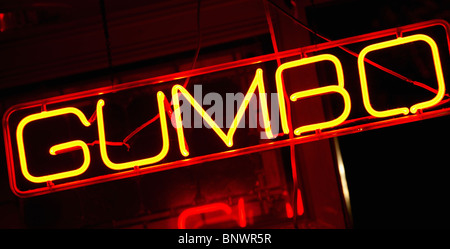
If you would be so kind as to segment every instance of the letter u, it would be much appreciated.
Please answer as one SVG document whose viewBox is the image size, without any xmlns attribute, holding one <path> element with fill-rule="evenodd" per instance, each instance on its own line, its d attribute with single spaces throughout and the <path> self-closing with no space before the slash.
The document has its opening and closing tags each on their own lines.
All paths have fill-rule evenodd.
<svg viewBox="0 0 450 249">
<path fill-rule="evenodd" d="M 115 163 L 110 160 L 108 156 L 106 144 L 103 111 L 103 107 L 105 104 L 104 100 L 100 99 L 97 103 L 97 109 L 96 107 L 99 141 L 99 145 L 100 149 L 101 157 L 105 165 L 110 168 L 114 170 L 121 170 L 136 167 L 152 164 L 156 163 L 160 161 L 167 155 L 169 148 L 169 141 L 168 134 L 167 121 L 165 112 L 164 101 L 165 96 L 160 90 L 157 94 L 157 99 L 160 119 L 161 131 L 163 143 L 162 148 L 159 154 L 155 156 L 143 159 L 120 163 Z"/>
</svg>

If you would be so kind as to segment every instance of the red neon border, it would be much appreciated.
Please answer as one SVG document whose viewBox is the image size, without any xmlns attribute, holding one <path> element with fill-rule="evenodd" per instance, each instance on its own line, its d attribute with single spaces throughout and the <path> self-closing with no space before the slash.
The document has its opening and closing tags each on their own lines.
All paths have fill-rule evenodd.
<svg viewBox="0 0 450 249">
<path fill-rule="evenodd" d="M 375 129 L 448 115 L 450 115 L 450 108 L 419 113 L 350 127 L 346 127 L 304 136 L 298 137 L 232 150 L 181 160 L 150 166 L 145 168 L 135 169 L 60 184 L 24 191 L 19 190 L 16 185 L 16 180 L 14 170 L 14 161 L 10 135 L 9 118 L 12 113 L 23 109 L 44 106 L 103 94 L 112 93 L 136 87 L 163 83 L 186 78 L 269 61 L 318 51 L 322 50 L 393 35 L 401 36 L 403 32 L 408 32 L 435 26 L 442 26 L 445 30 L 450 54 L 449 23 L 444 20 L 437 19 L 366 34 L 291 50 L 211 66 L 147 79 L 70 94 L 15 105 L 6 111 L 3 117 L 3 128 L 10 186 L 15 195 L 22 197 L 28 197 L 100 183 L 145 174 L 188 166 L 195 164 L 244 155 L 278 148 L 303 143 Z M 356 120 L 347 120 L 344 124 L 353 122 Z"/>
</svg>

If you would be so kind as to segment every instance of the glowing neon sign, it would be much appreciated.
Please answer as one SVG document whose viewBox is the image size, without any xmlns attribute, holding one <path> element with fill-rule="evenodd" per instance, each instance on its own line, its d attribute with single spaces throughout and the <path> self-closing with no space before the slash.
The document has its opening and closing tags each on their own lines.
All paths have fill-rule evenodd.
<svg viewBox="0 0 450 249">
<path fill-rule="evenodd" d="M 432 109 L 446 102 L 444 98 L 446 89 L 440 55 L 448 53 L 439 49 L 438 43 L 431 37 L 417 31 L 428 27 L 441 26 L 445 28 L 448 44 L 448 23 L 438 20 L 403 27 L 287 51 L 166 76 L 105 88 L 23 104 L 11 108 L 4 114 L 4 134 L 8 160 L 8 167 L 11 187 L 18 196 L 30 196 L 108 181 L 175 168 L 277 148 L 289 145 L 358 132 L 365 129 L 372 129 L 450 114 L 450 108 Z M 413 105 L 409 108 L 403 107 L 387 110 L 377 111 L 372 106 L 366 73 L 367 55 L 372 52 L 416 42 L 424 42 L 430 47 L 438 88 L 433 98 Z M 114 159 L 107 147 L 112 143 L 107 139 L 111 134 L 107 132 L 110 124 L 103 110 L 109 105 L 109 100 L 103 96 L 144 86 L 174 82 L 170 90 L 173 106 L 173 113 L 167 99 L 168 94 L 158 90 L 156 97 L 161 139 L 148 140 L 148 146 L 154 148 L 161 146 L 159 152 L 146 158 L 121 162 Z M 253 72 L 253 78 L 242 102 L 239 106 L 229 129 L 225 132 L 202 107 L 184 86 L 177 84 L 176 80 L 247 66 L 299 55 L 302 57 L 284 63 L 278 66 L 273 76 L 277 95 L 279 116 L 269 115 L 268 100 L 266 96 L 268 84 L 267 71 L 258 66 Z M 94 143 L 80 139 L 50 145 L 48 152 L 53 157 L 81 150 L 84 161 L 75 169 L 40 176 L 30 173 L 28 152 L 30 148 L 24 135 L 28 126 L 57 117 L 63 117 L 75 115 L 86 129 L 95 129 L 98 136 L 90 139 L 99 139 Z M 354 43 L 369 41 L 376 38 L 385 38 L 385 41 L 373 43 L 365 46 L 358 55 L 357 62 L 363 106 L 369 115 L 370 122 L 349 126 L 355 120 L 349 120 L 354 99 L 348 91 L 342 64 L 338 56 L 328 53 L 317 53 L 323 50 Z M 202 156 L 190 157 L 189 142 L 186 136 L 181 113 L 180 100 L 181 95 L 188 102 L 230 150 Z M 286 105 L 299 103 L 304 99 L 331 94 L 339 95 L 343 102 L 343 110 L 338 116 L 326 121 L 300 126 L 290 131 Z M 333 84 L 287 94 L 285 90 L 284 74 L 291 69 L 331 61 L 337 81 Z M 263 143 L 243 148 L 233 149 L 235 145 L 233 138 L 255 92 L 258 87 L 259 102 L 264 132 L 267 140 Z M 92 165 L 94 152 L 101 158 L 102 166 L 111 170 L 110 174 L 93 176 L 84 179 L 70 180 L 76 177 L 82 177 Z M 170 143 L 170 128 L 167 117 L 171 118 L 178 143 L 178 153 L 183 158 L 173 161 L 165 161 L 174 145 Z M 93 119 L 86 119 L 87 112 L 65 103 L 87 98 L 95 104 Z M 296 136 L 291 139 L 269 140 L 277 136 L 270 121 L 278 118 L 281 122 L 282 133 L 287 134 L 292 132 Z M 231 211 L 223 205 L 204 206 L 202 212 L 219 209 L 227 214 Z M 19 178 L 37 185 L 25 190 L 20 189 L 17 183 Z M 245 226 L 245 213 L 239 212 L 239 226 Z M 183 227 L 184 221 L 192 213 L 186 212 L 178 225 Z M 28 114 L 18 114 L 15 122 L 11 122 L 11 117 L 24 110 L 28 110 Z M 404 33 L 393 40 L 389 35 L 398 35 L 400 29 Z M 287 212 L 292 213 L 291 207 L 286 206 Z M 49 108 L 52 104 L 64 107 Z M 93 144 L 99 144 L 98 148 L 88 146 Z M 310 56 L 304 56 L 313 52 L 317 54 Z M 408 32 L 416 32 L 409 35 L 403 35 Z M 40 112 L 32 108 L 41 108 Z M 98 126 L 92 125 L 95 121 Z M 242 200 L 239 205 L 244 205 Z"/>
</svg>

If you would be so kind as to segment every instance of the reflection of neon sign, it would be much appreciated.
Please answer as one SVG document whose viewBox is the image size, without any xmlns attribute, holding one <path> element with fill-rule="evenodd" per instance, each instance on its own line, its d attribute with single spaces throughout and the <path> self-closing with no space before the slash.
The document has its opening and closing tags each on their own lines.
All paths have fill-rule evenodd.
<svg viewBox="0 0 450 249">
<path fill-rule="evenodd" d="M 247 219 L 247 212 L 251 214 L 251 211 L 246 209 L 244 198 L 240 197 L 237 203 L 237 209 L 225 203 L 217 202 L 204 205 L 188 208 L 182 211 L 178 217 L 177 225 L 179 229 L 193 228 L 197 228 L 206 225 L 210 225 L 207 223 L 219 223 L 223 222 L 232 221 L 236 223 L 239 227 L 244 228 L 248 226 Z M 292 207 L 290 203 L 286 201 L 285 203 L 286 211 L 286 218 L 293 218 L 293 212 Z M 298 202 L 297 209 L 297 215 L 303 215 L 303 204 L 300 197 L 297 201 Z M 206 214 L 216 214 L 211 216 L 211 218 L 207 219 L 203 216 Z"/>
<path fill-rule="evenodd" d="M 61 103 L 65 101 L 96 96 L 149 84 L 155 84 L 219 71 L 307 53 L 386 36 L 398 33 L 399 28 L 317 45 L 254 58 L 162 77 L 155 78 L 148 81 L 135 82 L 111 89 L 97 89 L 84 93 L 61 97 L 12 108 L 4 115 L 4 126 L 11 186 L 15 193 L 22 196 L 34 195 L 133 176 L 136 172 L 142 174 L 191 165 L 197 163 L 247 154 L 282 147 L 294 143 L 300 143 L 352 133 L 365 129 L 384 127 L 448 114 L 450 110 L 444 109 L 427 113 L 422 111 L 436 106 L 441 103 L 445 93 L 445 83 L 437 44 L 431 37 L 423 34 L 415 34 L 372 44 L 362 49 L 358 57 L 358 65 L 364 108 L 370 116 L 371 123 L 348 127 L 341 126 L 353 120 L 348 120 L 352 105 L 350 96 L 344 85 L 345 78 L 340 60 L 332 54 L 322 54 L 306 57 L 281 64 L 274 75 L 279 102 L 279 110 L 282 130 L 284 134 L 294 133 L 297 137 L 253 146 L 179 161 L 159 164 L 167 155 L 169 150 L 169 131 L 166 114 L 169 110 L 165 94 L 161 91 L 156 94 L 161 129 L 162 147 L 159 153 L 147 158 L 127 162 L 115 163 L 109 158 L 107 149 L 108 143 L 105 128 L 109 125 L 103 114 L 103 107 L 108 105 L 107 101 L 97 98 L 96 112 L 99 153 L 104 165 L 117 173 L 58 184 L 53 181 L 84 175 L 91 162 L 91 152 L 86 141 L 76 140 L 54 145 L 50 148 L 49 153 L 55 155 L 81 149 L 85 160 L 78 169 L 42 176 L 35 176 L 29 173 L 23 132 L 29 122 L 36 123 L 40 120 L 58 116 L 76 115 L 85 127 L 89 127 L 95 121 L 88 120 L 83 112 L 75 107 L 66 107 L 48 111 L 46 110 L 23 117 L 16 127 L 10 127 L 9 116 L 16 111 L 33 106 L 41 106 L 50 103 Z M 431 49 L 438 88 L 435 96 L 430 100 L 412 105 L 409 109 L 405 107 L 381 111 L 374 110 L 371 105 L 364 62 L 368 53 L 413 42 L 425 42 Z M 176 134 L 180 153 L 185 157 L 189 156 L 180 110 L 179 96 L 183 96 L 208 124 L 216 134 L 229 148 L 233 148 L 233 138 L 239 123 L 247 109 L 251 98 L 258 87 L 259 99 L 266 137 L 270 139 L 275 137 L 270 121 L 262 68 L 258 68 L 246 94 L 235 116 L 230 129 L 225 133 L 196 101 L 183 85 L 174 85 L 171 90 L 173 102 Z M 339 94 L 343 100 L 343 110 L 337 118 L 323 122 L 297 127 L 293 131 L 289 130 L 286 108 L 286 101 L 296 101 L 326 94 Z M 319 87 L 293 93 L 287 99 L 285 95 L 283 73 L 293 68 L 320 62 L 328 61 L 333 63 L 337 78 L 337 84 Z M 20 166 L 20 171 L 25 179 L 33 183 L 47 183 L 47 187 L 41 187 L 33 190 L 21 191 L 16 185 L 17 176 L 14 169 L 14 160 L 17 156 Z M 442 20 L 412 25 L 401 28 L 405 32 L 435 25 L 441 25 L 448 29 L 448 24 Z M 11 144 L 11 131 L 16 133 L 17 153 Z M 319 133 L 308 135 L 310 131 L 320 131 Z M 423 116 L 417 118 L 417 113 Z M 398 117 L 399 114 L 408 115 Z M 384 117 L 391 117 L 387 121 Z"/>
<path fill-rule="evenodd" d="M 178 217 L 177 226 L 179 229 L 196 228 L 211 224 L 231 221 L 236 223 L 239 227 L 244 228 L 252 224 L 247 222 L 248 216 L 254 215 L 253 208 L 247 208 L 243 197 L 240 197 L 235 208 L 234 207 L 222 202 L 216 202 L 204 205 L 188 208 L 181 212 Z M 300 190 L 298 190 L 297 209 L 297 215 L 301 216 L 304 212 L 303 202 L 300 194 Z M 285 200 L 285 206 L 286 218 L 291 218 L 294 216 L 294 212 L 291 203 Z M 209 218 L 204 216 L 207 214 L 211 214 Z M 283 195 L 287 195 L 286 191 Z"/>
<path fill-rule="evenodd" d="M 232 209 L 228 204 L 217 202 L 219 203 L 213 203 L 191 208 L 186 209 L 179 215 L 178 220 L 178 228 L 183 229 L 187 229 L 186 223 L 189 217 L 203 214 L 208 213 L 219 212 L 224 213 L 220 215 L 223 216 L 227 219 L 233 219 L 232 214 Z M 246 227 L 246 222 L 244 202 L 243 198 L 240 198 L 238 204 L 238 213 L 239 213 L 237 221 L 240 227 Z"/>
</svg>

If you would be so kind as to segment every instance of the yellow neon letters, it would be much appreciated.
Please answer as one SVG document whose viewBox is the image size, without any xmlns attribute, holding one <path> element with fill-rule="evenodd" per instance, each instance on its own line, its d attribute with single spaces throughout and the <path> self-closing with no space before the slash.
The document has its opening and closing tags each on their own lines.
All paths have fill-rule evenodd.
<svg viewBox="0 0 450 249">
<path fill-rule="evenodd" d="M 254 79 L 247 93 L 244 98 L 243 102 L 240 106 L 228 132 L 226 135 L 215 122 L 196 101 L 183 86 L 175 85 L 172 89 L 172 94 L 176 124 L 176 128 L 181 155 L 188 156 L 189 152 L 185 144 L 185 140 L 181 116 L 178 93 L 179 92 L 187 99 L 194 108 L 212 128 L 228 147 L 233 146 L 233 136 L 239 123 L 243 116 L 252 96 L 258 86 L 259 91 L 259 95 L 266 135 L 269 139 L 274 137 L 273 136 L 270 125 L 270 121 L 265 93 L 264 84 L 262 73 L 263 73 L 262 69 L 257 69 Z"/>
<path fill-rule="evenodd" d="M 339 93 L 343 96 L 344 102 L 344 111 L 339 117 L 333 120 L 315 124 L 302 126 L 294 130 L 294 134 L 299 135 L 304 132 L 309 131 L 337 126 L 338 125 L 346 120 L 350 112 L 351 104 L 350 96 L 344 87 L 344 79 L 342 66 L 338 58 L 330 54 L 324 54 L 320 55 L 293 61 L 282 64 L 276 71 L 276 85 L 278 94 L 280 113 L 282 128 L 284 133 L 287 134 L 290 132 L 289 130 L 286 113 L 283 86 L 283 81 L 282 74 L 284 70 L 304 65 L 321 61 L 330 61 L 335 65 L 338 83 L 338 86 L 327 86 L 298 92 L 291 95 L 290 100 L 295 101 L 298 99 L 318 95 L 322 95 L 331 92 Z"/>
<path fill-rule="evenodd" d="M 160 161 L 167 155 L 169 148 L 169 144 L 168 131 L 165 112 L 164 101 L 165 96 L 161 91 L 157 93 L 157 99 L 160 118 L 161 131 L 162 135 L 163 144 L 162 149 L 158 155 L 148 158 L 128 162 L 120 163 L 114 163 L 109 159 L 107 151 L 105 133 L 103 111 L 103 107 L 105 103 L 102 99 L 97 102 L 97 120 L 98 128 L 99 142 L 101 157 L 105 165 L 110 168 L 114 170 L 119 170 L 131 168 L 155 163 Z"/>
<path fill-rule="evenodd" d="M 370 45 L 364 48 L 360 53 L 358 57 L 358 67 L 364 106 L 369 114 L 376 117 L 386 117 L 401 114 L 407 115 L 410 112 L 414 114 L 420 109 L 428 108 L 433 106 L 440 102 L 444 96 L 445 92 L 445 85 L 442 70 L 438 49 L 436 43 L 428 36 L 420 34 L 404 37 L 400 37 L 396 39 Z M 425 41 L 431 48 L 438 85 L 438 92 L 434 98 L 414 105 L 409 109 L 406 107 L 402 107 L 394 109 L 381 111 L 374 110 L 371 104 L 369 96 L 366 75 L 364 61 L 367 53 L 378 50 L 408 43 L 417 41 Z"/>
<path fill-rule="evenodd" d="M 418 34 L 374 44 L 366 47 L 361 51 L 358 57 L 358 66 L 363 102 L 365 108 L 370 115 L 381 118 L 402 114 L 415 113 L 422 109 L 429 108 L 437 104 L 443 99 L 445 92 L 445 85 L 438 48 L 434 40 L 424 34 Z M 432 99 L 415 104 L 409 108 L 403 107 L 380 111 L 374 110 L 370 101 L 364 61 L 368 53 L 374 51 L 417 41 L 427 42 L 431 49 L 438 86 L 437 93 Z M 342 123 L 348 118 L 351 108 L 351 100 L 348 92 L 344 87 L 344 79 L 342 66 L 338 58 L 330 54 L 323 54 L 284 63 L 277 68 L 275 76 L 282 132 L 288 134 L 290 130 L 287 119 L 283 75 L 284 70 L 322 61 L 331 61 L 335 66 L 338 84 L 326 86 L 292 93 L 289 100 L 294 102 L 300 99 L 334 93 L 340 94 L 344 102 L 344 109 L 340 116 L 332 120 L 314 124 L 306 125 L 294 129 L 294 134 L 298 136 L 306 132 L 334 127 Z M 180 85 L 173 86 L 171 92 L 173 101 L 176 129 L 180 151 L 183 156 L 189 156 L 189 151 L 185 139 L 180 107 L 179 95 L 182 94 L 194 109 L 201 115 L 204 120 L 228 147 L 233 147 L 233 137 L 239 124 L 243 117 L 253 95 L 258 87 L 259 98 L 266 137 L 270 139 L 274 137 L 271 125 L 263 77 L 263 70 L 258 68 L 245 96 L 228 131 L 225 133 L 184 87 Z M 68 107 L 55 110 L 45 111 L 27 116 L 20 121 L 17 127 L 16 134 L 17 146 L 21 172 L 28 181 L 35 183 L 49 182 L 60 179 L 77 176 L 85 172 L 91 161 L 89 148 L 86 143 L 80 140 L 70 141 L 52 146 L 49 150 L 50 155 L 56 156 L 61 153 L 67 153 L 74 150 L 82 150 L 84 160 L 82 165 L 77 169 L 43 176 L 34 176 L 29 173 L 27 162 L 23 134 L 26 125 L 32 122 L 57 116 L 71 114 L 76 115 L 84 126 L 89 127 L 90 123 L 79 109 L 72 107 Z M 169 139 L 166 114 L 165 95 L 160 90 L 157 94 L 157 101 L 161 128 L 162 142 L 162 149 L 157 155 L 143 159 L 120 163 L 112 162 L 108 155 L 103 110 L 105 103 L 102 99 L 98 100 L 96 107 L 97 123 L 100 155 L 104 164 L 115 171 L 157 163 L 165 158 L 169 150 Z"/>
<path fill-rule="evenodd" d="M 78 108 L 69 107 L 50 111 L 43 111 L 43 112 L 30 115 L 21 120 L 17 128 L 16 135 L 18 150 L 20 165 L 22 173 L 26 179 L 32 182 L 37 183 L 47 182 L 79 175 L 85 172 L 89 165 L 90 161 L 90 154 L 87 145 L 83 141 L 77 140 L 64 143 L 53 146 L 50 149 L 50 155 L 56 155 L 56 152 L 65 149 L 79 147 L 82 149 L 84 157 L 84 163 L 78 169 L 44 176 L 34 176 L 30 174 L 28 170 L 23 137 L 23 130 L 28 123 L 38 120 L 67 114 L 75 114 L 86 127 L 90 126 L 90 124 L 83 113 Z"/>
</svg>

